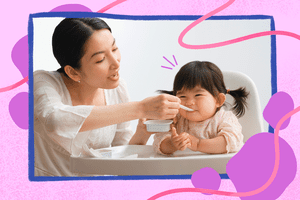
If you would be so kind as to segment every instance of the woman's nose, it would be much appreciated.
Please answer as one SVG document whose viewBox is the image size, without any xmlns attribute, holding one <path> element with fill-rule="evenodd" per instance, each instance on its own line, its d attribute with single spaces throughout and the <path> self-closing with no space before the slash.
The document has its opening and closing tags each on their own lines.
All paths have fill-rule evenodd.
<svg viewBox="0 0 300 200">
<path fill-rule="evenodd" d="M 120 59 L 118 55 L 114 54 L 113 53 L 110 57 L 110 65 L 112 69 L 115 69 L 120 67 Z"/>
</svg>

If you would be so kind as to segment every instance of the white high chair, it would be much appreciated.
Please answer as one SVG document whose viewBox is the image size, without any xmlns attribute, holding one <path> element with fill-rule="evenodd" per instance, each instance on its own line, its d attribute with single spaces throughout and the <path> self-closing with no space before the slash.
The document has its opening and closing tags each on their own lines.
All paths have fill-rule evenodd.
<svg viewBox="0 0 300 200">
<path fill-rule="evenodd" d="M 252 136 L 257 133 L 263 132 L 263 119 L 260 102 L 258 92 L 255 84 L 250 77 L 240 72 L 227 71 L 223 71 L 224 80 L 225 84 L 228 89 L 233 90 L 237 89 L 240 87 L 245 87 L 248 92 L 250 93 L 248 98 L 247 100 L 248 106 L 246 110 L 245 115 L 240 118 L 239 119 L 239 123 L 240 122 L 242 126 L 242 130 L 244 137 L 244 142 L 245 142 Z M 231 103 L 229 104 L 233 105 L 233 97 L 229 95 L 226 95 L 226 102 Z"/>
<path fill-rule="evenodd" d="M 151 145 L 129 145 L 107 148 L 105 148 L 112 151 L 113 158 L 91 158 L 71 157 L 71 171 L 76 174 L 81 175 L 88 175 L 92 176 L 97 175 L 190 175 L 201 168 L 210 167 L 216 170 L 220 174 L 226 174 L 226 166 L 228 162 L 236 153 L 222 154 L 204 154 L 200 152 L 194 152 L 188 149 L 184 151 L 178 151 L 173 154 L 175 155 L 169 157 L 156 154 Z M 245 143 L 251 136 L 257 133 L 263 132 L 263 120 L 258 93 L 255 84 L 249 77 L 242 73 L 238 72 L 224 71 L 223 73 L 226 87 L 232 90 L 234 90 L 240 87 L 245 87 L 250 93 L 249 97 L 247 101 L 248 105 L 244 116 L 238 119 L 243 128 L 244 140 Z M 230 95 L 226 95 L 226 101 L 233 106 L 233 99 Z M 138 159 L 133 157 L 138 155 Z"/>
</svg>

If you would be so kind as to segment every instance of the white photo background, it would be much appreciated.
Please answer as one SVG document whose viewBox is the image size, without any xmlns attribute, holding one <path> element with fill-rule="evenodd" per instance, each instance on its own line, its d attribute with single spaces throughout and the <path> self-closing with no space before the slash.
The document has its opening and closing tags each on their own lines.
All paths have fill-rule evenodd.
<svg viewBox="0 0 300 200">
<path fill-rule="evenodd" d="M 178 44 L 178 38 L 180 34 L 194 20 L 142 20 L 114 19 L 102 17 L 112 29 L 112 33 L 120 50 L 122 58 L 121 59 L 120 76 L 127 81 L 131 101 L 139 101 L 150 96 L 157 95 L 156 90 L 172 90 L 173 80 L 180 67 L 188 62 L 196 60 L 213 62 L 222 70 L 239 71 L 248 75 L 256 84 L 260 98 L 261 104 L 261 110 L 263 110 L 271 96 L 271 37 L 267 36 L 253 39 L 235 44 L 218 48 L 199 50 L 185 49 Z M 270 31 L 271 19 L 228 19 L 215 20 L 206 20 L 195 27 L 191 31 L 187 33 L 183 40 L 186 44 L 207 44 L 219 42 L 263 31 Z M 55 26 L 64 18 L 58 17 L 50 17 L 48 18 L 33 18 L 33 71 L 43 69 L 43 70 L 54 71 L 60 67 L 53 55 L 52 50 L 52 36 Z M 133 132 L 135 132 L 137 120 L 133 120 L 131 124 Z M 268 131 L 268 124 L 264 121 L 264 130 Z M 173 63 L 174 67 L 162 57 L 164 56 Z M 154 138 L 150 138 L 147 144 L 152 144 Z M 172 69 L 161 68 L 161 66 L 171 67 Z M 173 54 L 175 57 L 178 65 L 175 65 Z"/>
</svg>

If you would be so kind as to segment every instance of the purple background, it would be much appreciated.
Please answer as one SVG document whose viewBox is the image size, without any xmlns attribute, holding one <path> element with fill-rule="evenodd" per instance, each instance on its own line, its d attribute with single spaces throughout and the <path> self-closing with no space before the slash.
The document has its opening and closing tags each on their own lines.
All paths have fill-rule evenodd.
<svg viewBox="0 0 300 200">
<path fill-rule="evenodd" d="M 24 130 L 18 127 L 12 119 L 9 113 L 9 103 L 14 96 L 21 92 L 28 92 L 28 85 L 24 84 L 20 87 L 8 92 L 0 93 L 0 146 L 2 153 L 0 160 L 0 193 L 3 199 L 86 199 L 146 199 L 160 192 L 170 189 L 185 187 L 193 187 L 191 180 L 146 180 L 124 181 L 74 181 L 52 182 L 29 182 L 28 177 L 28 130 Z M 85 1 L 65 0 L 39 1 L 35 0 L 21 1 L 6 1 L 2 7 L 1 18 L 1 58 L 0 89 L 12 84 L 22 79 L 22 75 L 11 59 L 11 52 L 16 42 L 27 34 L 28 15 L 32 13 L 47 12 L 60 5 L 67 4 L 83 4 L 95 12 L 114 1 L 108 0 L 95 1 L 89 0 Z M 276 30 L 288 31 L 300 34 L 299 22 L 300 18 L 300 0 L 239 0 L 217 15 L 269 15 L 274 16 Z M 138 15 L 203 15 L 228 1 L 224 0 L 148 0 L 129 0 L 111 9 L 106 13 Z M 277 74 L 278 91 L 285 91 L 293 98 L 296 108 L 300 103 L 300 77 L 300 41 L 284 36 L 277 36 Z M 300 146 L 299 147 L 300 113 L 292 117 L 290 124 L 286 129 L 280 131 L 280 135 L 293 149 L 299 164 Z M 162 199 L 240 199 L 213 195 L 203 195 L 199 193 L 183 193 L 166 196 Z M 279 199 L 297 199 L 300 181 L 300 172 L 298 168 L 296 177 Z M 228 180 L 222 180 L 219 190 L 230 191 L 235 191 L 232 182 Z"/>
</svg>

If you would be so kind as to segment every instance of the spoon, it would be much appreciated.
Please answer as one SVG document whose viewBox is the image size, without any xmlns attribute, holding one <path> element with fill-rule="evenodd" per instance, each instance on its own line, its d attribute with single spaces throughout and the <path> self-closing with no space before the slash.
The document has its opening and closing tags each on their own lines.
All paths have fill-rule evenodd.
<svg viewBox="0 0 300 200">
<path fill-rule="evenodd" d="M 195 111 L 193 109 L 186 107 L 182 105 L 180 105 L 180 109 L 181 108 L 187 111 Z"/>
</svg>

